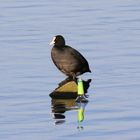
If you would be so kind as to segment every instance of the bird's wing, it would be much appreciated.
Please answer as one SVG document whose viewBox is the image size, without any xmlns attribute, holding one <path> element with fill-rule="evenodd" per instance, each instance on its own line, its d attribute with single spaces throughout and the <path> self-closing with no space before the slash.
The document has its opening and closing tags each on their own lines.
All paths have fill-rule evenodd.
<svg viewBox="0 0 140 140">
<path fill-rule="evenodd" d="M 78 61 L 79 61 L 79 63 L 83 64 L 87 64 L 88 63 L 84 56 L 79 52 L 75 49 L 69 46 L 67 46 L 71 55 Z"/>
</svg>

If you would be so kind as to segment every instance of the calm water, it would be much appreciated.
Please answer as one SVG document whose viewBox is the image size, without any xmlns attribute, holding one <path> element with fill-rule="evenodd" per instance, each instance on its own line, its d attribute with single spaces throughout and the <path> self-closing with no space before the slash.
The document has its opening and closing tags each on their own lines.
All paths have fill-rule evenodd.
<svg viewBox="0 0 140 140">
<path fill-rule="evenodd" d="M 140 1 L 136 0 L 116 0 L 118 1 L 108 0 L 95 1 L 88 0 L 84 1 L 76 0 L 63 1 L 41 0 L 37 1 L 33 0 L 1 0 L 0 3 L 0 140 L 28 140 L 32 139 L 37 140 L 63 140 L 76 138 L 78 140 L 92 139 L 103 140 L 140 140 L 140 63 Z M 59 120 L 54 119 L 53 105 L 49 94 L 56 88 L 58 83 L 65 79 L 65 76 L 58 71 L 53 64 L 50 58 L 51 47 L 48 45 L 52 38 L 55 34 L 61 34 L 65 36 L 67 43 L 81 52 L 88 60 L 93 73 L 82 75 L 83 79 L 92 79 L 88 92 L 89 97 L 89 101 L 84 110 L 84 121 L 79 124 L 77 119 L 78 107 L 74 101 L 63 101 L 68 111 L 64 111 L 62 115 L 65 119 Z"/>
</svg>

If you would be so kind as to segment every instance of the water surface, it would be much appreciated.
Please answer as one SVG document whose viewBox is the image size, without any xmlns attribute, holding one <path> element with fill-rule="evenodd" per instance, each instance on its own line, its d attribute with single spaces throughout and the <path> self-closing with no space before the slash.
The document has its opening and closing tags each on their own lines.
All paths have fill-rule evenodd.
<svg viewBox="0 0 140 140">
<path fill-rule="evenodd" d="M 59 2 L 48 0 L 42 0 L 38 1 L 30 0 L 26 1 L 20 0 L 1 0 L 0 3 L 0 87 L 0 140 L 21 140 L 25 139 L 44 140 L 70 139 L 75 138 L 79 140 L 91 139 L 106 140 L 116 140 L 120 139 L 127 140 L 138 140 L 140 137 L 140 113 L 139 109 L 140 105 L 140 45 L 140 1 L 134 0 L 123 0 L 113 1 L 109 0 L 103 1 L 92 1 L 88 0 L 84 1 L 74 0 L 68 1 L 60 0 Z M 88 92 L 89 97 L 84 112 L 84 121 L 79 126 L 77 118 L 78 108 L 74 101 L 63 101 L 61 108 L 67 107 L 63 114 L 63 119 L 57 123 L 53 113 L 52 101 L 49 95 L 57 86 L 58 83 L 65 79 L 65 76 L 56 69 L 50 58 L 51 47 L 48 45 L 52 38 L 55 34 L 61 34 L 66 38 L 66 42 L 78 50 L 86 57 L 89 62 L 92 74 L 86 74 L 81 77 L 84 79 L 92 79 Z"/>
</svg>

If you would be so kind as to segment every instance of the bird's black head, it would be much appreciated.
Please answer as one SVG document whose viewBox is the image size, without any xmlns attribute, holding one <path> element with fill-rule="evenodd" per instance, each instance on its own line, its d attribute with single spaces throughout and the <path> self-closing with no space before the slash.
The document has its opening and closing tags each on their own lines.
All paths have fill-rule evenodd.
<svg viewBox="0 0 140 140">
<path fill-rule="evenodd" d="M 50 45 L 59 46 L 65 46 L 65 40 L 63 36 L 59 35 L 58 35 L 54 37 L 53 38 L 53 39 L 50 44 Z"/>
</svg>

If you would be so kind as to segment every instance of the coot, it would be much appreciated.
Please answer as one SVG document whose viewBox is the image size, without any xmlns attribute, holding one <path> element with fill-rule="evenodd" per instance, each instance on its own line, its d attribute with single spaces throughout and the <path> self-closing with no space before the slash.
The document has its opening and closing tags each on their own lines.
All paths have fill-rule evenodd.
<svg viewBox="0 0 140 140">
<path fill-rule="evenodd" d="M 54 63 L 59 70 L 70 78 L 71 78 L 75 79 L 76 77 L 77 76 L 82 74 L 86 72 L 91 72 L 90 67 L 89 69 L 89 65 L 87 61 L 78 51 L 71 47 L 65 44 L 65 40 L 63 36 L 59 35 L 58 35 L 54 37 L 53 38 L 53 39 L 51 43 L 50 44 L 50 45 L 54 45 L 51 52 L 51 56 Z"/>
</svg>

